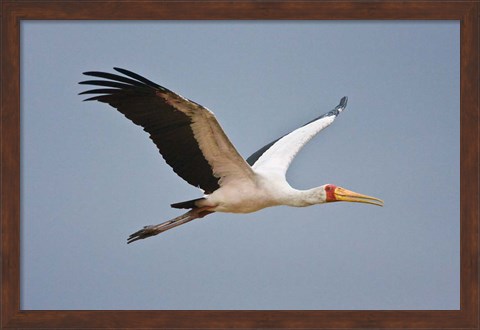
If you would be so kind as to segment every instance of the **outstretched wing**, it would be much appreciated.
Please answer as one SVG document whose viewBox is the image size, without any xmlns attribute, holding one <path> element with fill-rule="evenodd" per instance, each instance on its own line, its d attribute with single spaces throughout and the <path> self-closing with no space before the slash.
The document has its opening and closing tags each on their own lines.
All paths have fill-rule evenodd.
<svg viewBox="0 0 480 330">
<path fill-rule="evenodd" d="M 266 145 L 251 155 L 247 160 L 254 170 L 265 172 L 274 173 L 284 176 L 291 162 L 303 146 L 322 130 L 330 125 L 335 119 L 346 107 L 348 98 L 343 96 L 338 105 L 332 110 L 316 118 L 295 130 Z"/>
<path fill-rule="evenodd" d="M 83 81 L 79 84 L 100 86 L 101 88 L 86 91 L 79 94 L 92 94 L 96 95 L 85 100 L 95 100 L 109 104 L 123 114 L 134 123 L 143 127 L 157 147 L 165 160 L 177 174 L 189 183 L 204 190 L 208 194 L 218 189 L 221 185 L 230 180 L 253 178 L 253 172 L 251 168 L 239 154 L 226 135 L 216 119 L 213 113 L 206 108 L 175 93 L 139 75 L 124 69 L 113 68 L 126 76 L 102 72 L 84 72 L 85 75 L 104 79 Z"/>
</svg>

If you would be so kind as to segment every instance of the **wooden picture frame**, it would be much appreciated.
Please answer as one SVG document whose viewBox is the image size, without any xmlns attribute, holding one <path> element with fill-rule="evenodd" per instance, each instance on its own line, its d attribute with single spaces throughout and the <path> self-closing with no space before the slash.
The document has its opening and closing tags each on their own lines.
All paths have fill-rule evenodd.
<svg viewBox="0 0 480 330">
<path fill-rule="evenodd" d="M 1 146 L 1 255 L 2 259 L 1 296 L 1 328 L 192 328 L 196 329 L 253 328 L 356 328 L 479 329 L 478 255 L 479 251 L 479 98 L 479 25 L 480 2 L 476 1 L 374 1 L 368 2 L 352 1 L 239 1 L 27 1 L 3 0 L 1 10 Z M 318 310 L 261 310 L 217 311 L 213 310 L 177 311 L 72 311 L 68 310 L 30 311 L 20 309 L 20 66 L 20 24 L 22 20 L 76 20 L 303 20 L 459 20 L 461 39 L 460 144 L 460 186 L 461 190 L 460 209 L 460 310 L 370 310 L 366 311 Z"/>
</svg>

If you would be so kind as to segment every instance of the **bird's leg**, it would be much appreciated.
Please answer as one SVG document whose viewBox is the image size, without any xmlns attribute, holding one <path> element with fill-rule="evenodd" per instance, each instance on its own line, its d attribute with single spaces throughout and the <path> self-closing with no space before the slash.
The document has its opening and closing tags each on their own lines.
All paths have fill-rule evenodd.
<svg viewBox="0 0 480 330">
<path fill-rule="evenodd" d="M 154 236 L 160 233 L 175 227 L 181 225 L 198 218 L 201 218 L 212 212 L 207 210 L 207 206 L 202 208 L 196 208 L 189 211 L 177 217 L 157 225 L 152 225 L 146 226 L 140 230 L 130 235 L 126 243 L 129 244 L 137 240 L 144 239 L 149 237 Z"/>
</svg>

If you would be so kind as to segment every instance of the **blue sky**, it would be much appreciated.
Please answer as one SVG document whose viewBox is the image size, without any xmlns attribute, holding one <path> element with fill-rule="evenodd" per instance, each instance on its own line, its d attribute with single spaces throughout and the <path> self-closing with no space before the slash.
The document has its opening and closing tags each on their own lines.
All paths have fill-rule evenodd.
<svg viewBox="0 0 480 330">
<path fill-rule="evenodd" d="M 349 22 L 344 21 L 234 22 L 165 22 L 22 21 L 21 103 L 21 261 L 21 304 L 23 309 L 459 309 L 459 26 L 455 21 Z M 149 239 L 126 245 L 127 236 L 145 225 L 159 223 L 181 214 L 169 204 L 201 196 L 200 191 L 184 182 L 166 165 L 145 133 L 106 104 L 82 101 L 82 71 L 111 71 L 114 65 L 134 71 L 211 109 L 240 153 L 246 157 L 265 144 L 333 108 L 344 95 L 349 97 L 348 107 L 331 126 L 317 136 L 299 153 L 286 176 L 293 187 L 304 189 L 331 183 L 385 200 L 384 208 L 364 204 L 338 203 L 302 208 L 277 207 L 246 215 L 214 214 Z"/>
</svg>

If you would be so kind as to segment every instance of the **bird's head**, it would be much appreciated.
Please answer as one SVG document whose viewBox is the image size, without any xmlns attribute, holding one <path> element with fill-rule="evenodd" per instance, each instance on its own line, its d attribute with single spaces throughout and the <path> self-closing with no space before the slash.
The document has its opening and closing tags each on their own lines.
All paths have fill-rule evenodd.
<svg viewBox="0 0 480 330">
<path fill-rule="evenodd" d="M 324 200 L 326 203 L 331 202 L 335 202 L 340 201 L 349 202 L 366 203 L 375 205 L 379 206 L 383 206 L 384 202 L 380 199 L 373 197 L 357 193 L 346 189 L 341 187 L 338 187 L 332 184 L 327 184 L 320 187 L 323 191 L 324 195 Z"/>
</svg>

